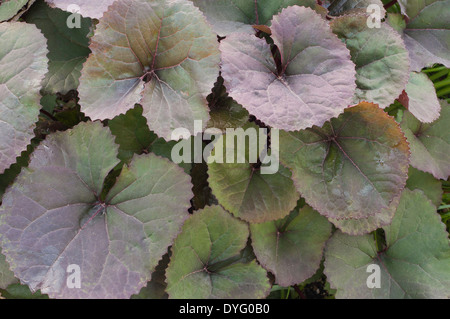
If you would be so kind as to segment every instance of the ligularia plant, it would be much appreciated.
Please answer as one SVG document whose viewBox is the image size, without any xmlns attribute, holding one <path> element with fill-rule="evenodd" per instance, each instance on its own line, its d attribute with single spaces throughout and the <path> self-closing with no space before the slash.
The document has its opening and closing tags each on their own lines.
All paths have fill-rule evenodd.
<svg viewBox="0 0 450 319">
<path fill-rule="evenodd" d="M 278 298 L 294 287 L 291 297 L 310 297 L 309 284 L 321 286 L 321 298 L 450 298 L 449 186 L 450 166 L 450 0 L 400 0 L 383 4 L 381 0 L 237 0 L 115 0 L 101 1 L 68 0 L 0 0 L 0 298 Z"/>
</svg>

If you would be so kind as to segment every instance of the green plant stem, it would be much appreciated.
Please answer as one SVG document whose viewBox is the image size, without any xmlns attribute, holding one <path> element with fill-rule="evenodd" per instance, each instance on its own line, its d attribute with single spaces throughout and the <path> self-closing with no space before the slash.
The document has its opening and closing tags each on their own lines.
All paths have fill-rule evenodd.
<svg viewBox="0 0 450 319">
<path fill-rule="evenodd" d="M 438 82 L 434 84 L 436 89 L 441 89 L 439 88 L 445 87 L 449 85 L 450 85 L 450 79 L 445 79 L 445 80 Z"/>
<path fill-rule="evenodd" d="M 449 75 L 449 69 L 445 69 L 441 71 L 432 75 L 429 77 L 432 82 L 433 80 L 433 82 L 438 79 L 447 75 L 448 73 Z"/>
<path fill-rule="evenodd" d="M 437 96 L 440 97 L 450 94 L 450 86 L 446 87 L 438 91 L 437 92 Z"/>
<path fill-rule="evenodd" d="M 448 69 L 444 66 L 440 66 L 440 67 L 433 68 L 424 70 L 421 72 L 426 73 L 432 73 Z"/>
</svg>

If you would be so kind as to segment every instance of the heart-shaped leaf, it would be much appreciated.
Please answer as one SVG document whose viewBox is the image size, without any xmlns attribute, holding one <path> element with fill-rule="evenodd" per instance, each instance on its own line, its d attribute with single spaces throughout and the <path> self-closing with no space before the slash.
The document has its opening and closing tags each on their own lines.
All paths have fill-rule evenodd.
<svg viewBox="0 0 450 319">
<path fill-rule="evenodd" d="M 448 128 L 448 122 L 450 118 L 450 106 L 448 102 L 441 100 L 441 113 L 439 119 L 429 124 L 422 123 L 411 114 L 410 112 L 406 111 L 403 117 L 401 125 L 402 129 L 406 136 L 411 149 L 411 165 L 416 168 L 425 172 L 431 173 L 435 177 L 439 179 L 447 179 L 450 175 L 450 153 L 448 152 L 450 145 L 450 132 Z"/>
<path fill-rule="evenodd" d="M 355 70 L 348 51 L 345 46 L 331 31 L 325 20 L 309 8 L 294 6 L 284 10 L 272 20 L 272 38 L 281 53 L 281 67 L 278 67 L 272 54 L 270 45 L 263 39 L 243 33 L 234 34 L 221 41 L 222 61 L 222 75 L 230 95 L 234 99 L 260 120 L 272 127 L 291 131 L 306 128 L 315 125 L 321 126 L 326 121 L 340 114 L 351 102 L 355 86 L 354 80 Z"/>
<path fill-rule="evenodd" d="M 441 107 L 433 83 L 426 74 L 422 73 L 411 72 L 409 80 L 405 90 L 406 96 L 404 96 L 401 102 L 418 120 L 425 123 L 429 123 L 439 118 Z"/>
<path fill-rule="evenodd" d="M 375 103 L 384 108 L 393 103 L 396 98 L 400 95 L 405 87 L 409 77 L 409 62 L 408 53 L 402 40 L 398 33 L 386 23 L 381 23 L 380 28 L 370 28 L 367 24 L 367 15 L 347 15 L 334 19 L 330 25 L 333 31 L 339 38 L 343 40 L 351 53 L 352 59 L 356 66 L 356 79 L 357 89 L 353 100 L 354 104 L 364 101 Z"/>
<path fill-rule="evenodd" d="M 0 2 L 0 22 L 2 22 L 8 20 L 12 18 L 27 4 L 28 0 L 5 0 Z"/>
<path fill-rule="evenodd" d="M 96 1 L 88 0 L 45 0 L 50 6 L 59 8 L 66 11 L 73 10 L 75 9 L 74 4 L 79 8 L 79 13 L 84 16 L 98 19 L 101 18 L 110 5 L 112 5 L 115 0 L 94 0 Z"/>
<path fill-rule="evenodd" d="M 46 56 L 47 52 L 46 39 L 35 26 L 18 22 L 6 22 L 0 24 L 0 149 L 0 175 L 7 168 L 16 161 L 16 157 L 24 151 L 34 135 L 33 130 L 38 117 L 40 106 L 40 84 L 46 73 L 48 60 Z"/>
<path fill-rule="evenodd" d="M 215 142 L 215 147 L 208 159 L 208 181 L 213 193 L 224 208 L 231 212 L 235 216 L 253 223 L 257 223 L 275 220 L 285 217 L 295 208 L 299 196 L 291 179 L 291 172 L 281 165 L 275 174 L 263 174 L 259 165 L 258 159 L 263 151 L 259 146 L 260 141 L 268 138 L 255 124 L 248 124 L 240 130 L 235 131 L 236 135 L 244 132 L 248 134 L 248 140 L 244 136 L 245 144 L 238 137 L 236 144 L 234 137 L 230 133 L 223 135 Z M 216 155 L 220 153 L 218 148 L 222 148 L 223 160 L 217 159 Z M 233 161 L 227 161 L 231 153 Z M 243 154 L 241 161 L 238 154 Z M 245 150 L 241 149 L 245 145 Z"/>
<path fill-rule="evenodd" d="M 376 105 L 364 102 L 354 107 L 347 108 L 341 116 L 328 122 L 321 128 L 317 127 L 297 132 L 280 132 L 280 159 L 283 164 L 292 170 L 295 184 L 297 189 L 309 205 L 316 209 L 321 214 L 334 219 L 354 219 L 367 218 L 383 212 L 400 193 L 406 182 L 409 163 L 409 148 L 404 136 L 395 120 Z"/>
<path fill-rule="evenodd" d="M 0 211 L 0 229 L 3 252 L 16 276 L 34 291 L 40 289 L 54 298 L 127 298 L 136 293 L 150 280 L 151 273 L 178 233 L 186 217 L 192 195 L 190 179 L 178 166 L 153 154 L 134 157 L 130 165 L 124 167 L 115 184 L 107 194 L 105 200 L 100 199 L 105 178 L 119 161 L 116 157 L 118 148 L 110 131 L 99 123 L 81 123 L 72 130 L 51 135 L 34 151 L 28 168 L 24 168 L 15 182 L 5 193 Z M 67 285 L 69 265 L 78 265 L 81 272 L 80 288 L 76 289 Z"/>
<path fill-rule="evenodd" d="M 266 271 L 254 261 L 246 261 L 242 254 L 247 242 L 249 232 L 247 224 L 235 218 L 219 206 L 209 206 L 202 210 L 195 212 L 193 216 L 184 223 L 181 234 L 176 239 L 172 249 L 172 257 L 166 272 L 167 282 L 167 291 L 170 298 L 182 299 L 229 298 L 245 298 L 250 299 L 266 297 L 270 290 L 270 286 Z"/>
<path fill-rule="evenodd" d="M 409 18 L 408 21 L 403 27 L 403 37 L 411 59 L 411 71 L 419 71 L 424 67 L 433 65 L 435 63 L 440 63 L 450 67 L 450 24 L 447 22 L 450 21 L 450 0 L 439 1 L 433 0 L 398 0 L 402 10 Z"/>
<path fill-rule="evenodd" d="M 170 140 L 172 131 L 176 128 L 183 127 L 193 132 L 194 120 L 202 120 L 204 129 L 209 118 L 206 98 L 219 75 L 219 53 L 217 39 L 201 13 L 191 2 L 182 0 L 119 0 L 112 5 L 100 20 L 90 46 L 92 52 L 83 67 L 79 88 L 80 104 L 84 113 L 92 119 L 110 119 L 131 109 L 137 103 L 142 105 L 151 130 L 164 139 Z"/>
<path fill-rule="evenodd" d="M 42 92 L 49 94 L 59 93 L 66 94 L 68 91 L 77 89 L 81 72 L 82 66 L 90 52 L 88 35 L 92 24 L 89 18 L 80 18 L 80 28 L 69 28 L 67 25 L 67 20 L 70 14 L 59 9 L 52 9 L 42 1 L 38 1 L 26 15 L 26 22 L 35 24 L 41 31 L 47 39 L 48 43 L 49 52 L 48 56 L 49 60 L 49 70 L 42 84 Z"/>
<path fill-rule="evenodd" d="M 385 251 L 378 252 L 372 235 L 356 236 L 350 236 L 337 231 L 327 244 L 325 255 L 325 273 L 333 288 L 337 288 L 336 298 L 441 298 L 446 299 L 450 298 L 450 251 L 448 235 L 436 209 L 421 191 L 411 191 L 406 189 L 402 194 L 399 205 L 391 225 L 384 227 L 387 247 Z M 369 288 L 368 283 L 378 283 L 375 278 L 379 274 L 379 287 Z"/>
<path fill-rule="evenodd" d="M 263 267 L 275 275 L 275 281 L 278 285 L 285 286 L 289 286 L 300 283 L 313 276 L 317 269 L 319 268 L 325 243 L 329 238 L 331 234 L 331 225 L 326 218 L 320 215 L 308 206 L 298 211 L 298 209 L 294 210 L 285 218 L 275 221 L 250 225 L 252 244 L 256 257 Z"/>
<path fill-rule="evenodd" d="M 270 26 L 271 20 L 274 15 L 278 14 L 281 10 L 290 6 L 297 5 L 306 7 L 315 8 L 316 4 L 314 0 L 227 0 L 217 0 L 213 1 L 207 0 L 191 0 L 206 16 L 209 22 L 213 27 L 215 32 L 221 36 L 227 36 L 234 32 L 254 33 L 253 25 L 265 25 Z"/>
</svg>

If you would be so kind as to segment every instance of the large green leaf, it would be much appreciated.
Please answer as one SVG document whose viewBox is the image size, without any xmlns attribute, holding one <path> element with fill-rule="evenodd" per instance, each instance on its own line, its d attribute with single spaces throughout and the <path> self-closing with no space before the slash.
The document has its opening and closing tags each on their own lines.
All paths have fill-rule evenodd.
<svg viewBox="0 0 450 319">
<path fill-rule="evenodd" d="M 403 32 L 403 37 L 411 59 L 411 67 L 412 71 L 419 71 L 424 67 L 433 65 L 435 63 L 440 63 L 450 67 L 450 9 L 450 0 L 439 1 L 433 0 L 398 0 L 402 10 L 408 17 L 408 22 L 402 26 Z"/>
<path fill-rule="evenodd" d="M 278 285 L 285 286 L 289 286 L 300 283 L 313 276 L 317 269 L 319 268 L 325 243 L 329 238 L 331 234 L 331 225 L 326 218 L 320 215 L 311 208 L 307 206 L 298 211 L 298 209 L 294 210 L 285 218 L 275 221 L 250 225 L 252 244 L 256 257 L 263 267 L 275 275 L 275 281 Z"/>
<path fill-rule="evenodd" d="M 215 32 L 221 36 L 227 36 L 234 32 L 254 33 L 253 25 L 270 25 L 272 17 L 282 11 L 281 10 L 290 6 L 296 5 L 315 8 L 316 4 L 315 0 L 216 0 L 212 1 L 208 0 L 191 0 L 206 16 L 209 22 L 213 27 Z"/>
<path fill-rule="evenodd" d="M 450 104 L 443 100 L 441 102 L 441 114 L 438 120 L 431 123 L 422 123 L 409 112 L 406 111 L 403 117 L 401 125 L 411 149 L 411 165 L 416 168 L 425 172 L 431 173 L 435 177 L 439 179 L 447 179 L 450 174 L 450 155 L 449 151 L 450 143 L 450 131 L 448 128 L 448 123 L 450 116 Z"/>
<path fill-rule="evenodd" d="M 367 16 L 362 14 L 358 15 L 348 15 L 340 17 L 334 19 L 330 25 L 334 33 L 344 41 L 351 53 L 352 59 L 356 66 L 356 81 L 357 87 L 353 101 L 355 105 L 361 101 L 366 101 L 378 104 L 383 108 L 389 106 L 402 92 L 405 87 L 409 77 L 409 62 L 408 53 L 402 40 L 398 33 L 386 23 L 382 23 L 380 28 L 370 28 L 367 24 Z"/>
<path fill-rule="evenodd" d="M 230 96 L 261 121 L 274 128 L 292 131 L 302 129 L 316 125 L 320 126 L 329 119 L 337 116 L 351 103 L 355 87 L 355 71 L 348 49 L 331 31 L 326 21 L 318 14 L 309 8 L 294 6 L 285 9 L 273 18 L 271 30 L 274 43 L 279 49 L 281 64 L 272 52 L 272 47 L 263 39 L 245 33 L 236 33 L 221 41 L 222 61 L 222 74 L 225 86 L 229 90 Z"/>
<path fill-rule="evenodd" d="M 299 196 L 291 179 L 291 172 L 281 165 L 275 174 L 263 174 L 258 164 L 258 160 L 263 150 L 255 144 L 267 138 L 255 124 L 248 124 L 240 130 L 236 130 L 236 134 L 246 132 L 249 137 L 241 145 L 238 138 L 236 144 L 234 136 L 231 144 L 231 133 L 223 135 L 215 142 L 215 147 L 208 159 L 208 181 L 213 193 L 217 198 L 220 204 L 237 217 L 255 223 L 276 220 L 284 217 L 295 208 Z M 223 154 L 223 162 L 216 161 L 216 156 L 219 152 L 221 147 Z M 231 154 L 234 161 L 229 163 L 226 159 Z M 239 161 L 239 154 L 243 154 L 242 161 Z M 245 145 L 245 151 L 240 147 Z"/>
<path fill-rule="evenodd" d="M 2 22 L 10 19 L 14 17 L 20 10 L 24 6 L 28 3 L 28 0 L 3 0 L 5 1 L 0 1 L 0 22 Z"/>
<path fill-rule="evenodd" d="M 176 128 L 186 128 L 193 132 L 194 120 L 202 120 L 204 129 L 209 118 L 206 98 L 218 77 L 220 57 L 216 35 L 212 31 L 201 13 L 191 2 L 182 0 L 120 0 L 111 5 L 98 24 L 90 45 L 92 52 L 83 67 L 79 88 L 80 104 L 84 113 L 92 119 L 110 119 L 125 112 L 137 103 L 142 105 L 151 130 L 164 139 L 170 140 L 172 131 Z"/>
<path fill-rule="evenodd" d="M 358 236 L 350 236 L 337 231 L 327 244 L 325 255 L 325 273 L 333 288 L 337 288 L 336 298 L 441 298 L 446 299 L 450 298 L 450 251 L 448 235 L 436 209 L 421 191 L 404 190 L 399 205 L 391 225 L 385 227 L 387 249 L 382 252 L 378 252 L 372 235 Z M 380 288 L 368 288 L 367 281 L 372 272 L 367 270 L 369 265 L 379 265 L 380 283 Z"/>
<path fill-rule="evenodd" d="M 210 206 L 202 210 L 195 212 L 193 216 L 185 222 L 181 233 L 175 241 L 173 248 L 173 253 L 166 274 L 168 284 L 167 289 L 169 297 L 178 299 L 233 298 L 264 298 L 269 294 L 270 286 L 266 271 L 254 261 L 247 261 L 242 254 L 247 242 L 249 232 L 247 224 L 235 218 L 219 206 Z"/>
<path fill-rule="evenodd" d="M 47 50 L 45 38 L 35 26 L 24 23 L 14 22 L 0 23 L 0 151 L 0 174 L 4 172 L 11 164 L 15 163 L 17 157 L 24 151 L 34 135 L 33 130 L 38 117 L 40 106 L 40 84 L 47 71 Z"/>
<path fill-rule="evenodd" d="M 362 103 L 357 106 L 346 109 L 342 115 L 328 122 L 321 128 L 317 127 L 297 132 L 280 132 L 280 159 L 283 164 L 292 170 L 295 184 L 297 189 L 309 204 L 321 214 L 334 219 L 359 219 L 385 213 L 394 198 L 398 196 L 404 187 L 406 182 L 409 163 L 409 150 L 406 140 L 397 123 L 381 109 L 376 105 L 368 103 Z"/>
<path fill-rule="evenodd" d="M 87 18 L 80 18 L 80 28 L 68 28 L 67 24 L 67 20 L 70 14 L 59 9 L 52 9 L 43 1 L 38 1 L 28 13 L 26 17 L 26 22 L 35 24 L 42 32 L 47 39 L 48 43 L 49 52 L 48 56 L 49 60 L 49 70 L 42 84 L 42 91 L 48 94 L 59 93 L 66 94 L 68 91 L 77 89 L 81 72 L 82 66 L 90 52 L 88 35 L 91 27 L 91 20 Z"/>
<path fill-rule="evenodd" d="M 105 178 L 118 163 L 117 154 L 118 148 L 110 131 L 97 121 L 78 124 L 74 129 L 50 135 L 33 153 L 28 168 L 24 168 L 14 183 L 5 193 L 0 211 L 0 228 L 2 248 L 14 274 L 33 291 L 40 289 L 54 298 L 127 298 L 136 293 L 150 280 L 150 275 L 177 235 L 186 217 L 192 195 L 190 179 L 178 166 L 153 154 L 135 156 L 129 166 L 124 166 L 115 184 L 108 192 L 104 201 L 100 199 Z M 68 265 L 77 264 L 81 270 L 81 288 L 71 288 L 66 283 Z"/>
</svg>

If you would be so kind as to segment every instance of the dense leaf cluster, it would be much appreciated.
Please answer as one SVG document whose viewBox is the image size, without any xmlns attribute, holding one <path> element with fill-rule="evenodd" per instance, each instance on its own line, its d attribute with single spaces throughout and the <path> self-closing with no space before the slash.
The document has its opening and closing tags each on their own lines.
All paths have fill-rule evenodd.
<svg viewBox="0 0 450 319">
<path fill-rule="evenodd" d="M 450 0 L 403 0 L 384 6 L 380 0 L 336 0 L 332 1 L 298 0 L 30 0 L 0 0 L 0 293 L 7 298 L 257 298 L 274 297 L 292 285 L 301 298 L 306 285 L 321 281 L 330 296 L 338 298 L 450 298 L 450 262 L 448 196 L 450 168 L 450 72 Z M 258 162 L 252 162 L 248 147 L 236 163 L 212 161 L 218 152 L 237 154 L 237 149 L 224 142 L 230 128 L 260 129 L 257 138 L 268 138 L 266 148 L 257 150 Z M 170 154 L 181 144 L 209 152 L 200 160 L 196 154 L 182 154 L 189 160 L 175 164 Z M 374 265 L 381 269 L 379 289 L 367 286 L 368 269 Z M 275 174 L 263 174 L 265 150 L 280 163 Z M 70 266 L 77 265 L 81 271 L 81 287 L 67 285 Z M 201 138 L 208 127 L 226 133 L 217 139 Z M 368 5 L 379 8 L 379 26 L 373 27 Z M 191 133 L 180 142 L 171 132 L 184 127 Z M 80 13 L 68 12 L 76 4 Z M 79 22 L 71 29 L 68 22 Z"/>
</svg>

